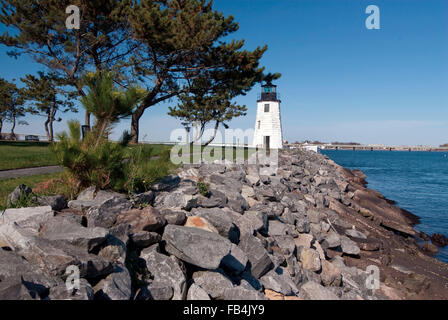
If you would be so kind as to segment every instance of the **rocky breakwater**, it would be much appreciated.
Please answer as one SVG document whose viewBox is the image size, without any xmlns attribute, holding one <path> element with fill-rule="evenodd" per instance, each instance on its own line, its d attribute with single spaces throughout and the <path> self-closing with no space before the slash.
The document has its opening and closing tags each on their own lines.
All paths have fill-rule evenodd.
<svg viewBox="0 0 448 320">
<path fill-rule="evenodd" d="M 112 192 L 87 189 L 66 205 L 59 197 L 39 198 L 47 206 L 5 210 L 0 220 L 0 299 L 94 299 L 179 300 L 240 299 L 244 300 L 371 299 L 447 298 L 448 266 L 428 256 L 424 245 L 419 244 L 419 235 L 412 227 L 418 220 L 415 216 L 398 208 L 378 193 L 365 187 L 365 177 L 360 172 L 344 169 L 322 155 L 307 151 L 289 150 L 280 152 L 277 174 L 265 176 L 257 165 L 221 164 L 188 165 L 153 186 L 151 191 L 129 197 Z M 67 290 L 67 267 L 78 267 L 80 279 L 80 288 Z M 365 283 L 375 283 L 367 268 L 373 265 L 379 268 L 379 288 L 375 290 Z"/>
</svg>

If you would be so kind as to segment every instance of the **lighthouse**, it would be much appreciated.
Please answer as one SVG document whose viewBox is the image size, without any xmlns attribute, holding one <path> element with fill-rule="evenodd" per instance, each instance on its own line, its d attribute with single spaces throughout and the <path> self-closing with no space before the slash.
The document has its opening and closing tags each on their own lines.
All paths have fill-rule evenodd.
<svg viewBox="0 0 448 320">
<path fill-rule="evenodd" d="M 261 86 L 262 91 L 257 101 L 257 112 L 255 126 L 253 145 L 255 147 L 260 147 L 268 149 L 279 149 L 283 147 L 283 141 L 280 110 L 280 100 L 277 91 L 277 86 L 268 81 L 267 83 Z"/>
</svg>

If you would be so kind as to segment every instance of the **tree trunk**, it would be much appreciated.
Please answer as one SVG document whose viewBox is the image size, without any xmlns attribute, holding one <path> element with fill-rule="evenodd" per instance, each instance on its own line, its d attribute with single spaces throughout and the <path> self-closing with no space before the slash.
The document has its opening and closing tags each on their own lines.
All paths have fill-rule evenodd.
<svg viewBox="0 0 448 320">
<path fill-rule="evenodd" d="M 131 127 L 131 139 L 130 143 L 134 144 L 138 144 L 139 138 L 139 121 L 143 113 L 143 111 L 144 109 L 139 108 L 132 114 Z"/>
<path fill-rule="evenodd" d="M 109 124 L 108 122 L 104 120 L 102 124 L 100 125 L 100 129 L 95 146 L 96 147 L 98 146 L 103 138 L 104 133 Z"/>
<path fill-rule="evenodd" d="M 217 120 L 214 128 L 214 133 L 212 137 L 204 144 L 204 147 L 208 145 L 215 139 L 219 125 L 220 122 L 218 121 Z"/>
<path fill-rule="evenodd" d="M 3 120 L 4 119 L 0 118 L 0 139 L 1 137 L 2 130 L 3 124 Z"/>
<path fill-rule="evenodd" d="M 52 142 L 54 141 L 54 137 L 53 126 L 54 119 L 51 119 L 50 124 L 49 122 L 49 126 L 50 140 L 48 141 Z"/>
<path fill-rule="evenodd" d="M 15 115 L 11 118 L 13 118 L 11 130 L 10 136 L 11 135 L 10 139 L 15 141 L 16 139 L 16 137 L 14 131 L 16 124 L 16 117 Z"/>
<path fill-rule="evenodd" d="M 86 111 L 85 114 L 85 125 L 90 127 L 90 113 Z"/>
<path fill-rule="evenodd" d="M 52 141 L 50 140 L 51 138 L 48 126 L 49 126 L 50 121 L 50 117 L 48 117 L 45 122 L 44 125 L 47 138 L 48 141 Z"/>
<path fill-rule="evenodd" d="M 202 123 L 199 130 L 197 129 L 198 127 L 198 125 L 196 125 L 195 136 L 194 135 L 193 140 L 190 144 L 192 145 L 195 144 L 199 141 L 200 141 L 202 137 L 205 130 L 205 127 L 206 123 Z"/>
<path fill-rule="evenodd" d="M 56 101 L 53 102 L 53 107 L 51 108 L 50 113 L 48 119 L 48 128 L 47 135 L 49 135 L 48 139 L 50 143 L 54 141 L 54 136 L 53 125 L 57 109 Z"/>
</svg>

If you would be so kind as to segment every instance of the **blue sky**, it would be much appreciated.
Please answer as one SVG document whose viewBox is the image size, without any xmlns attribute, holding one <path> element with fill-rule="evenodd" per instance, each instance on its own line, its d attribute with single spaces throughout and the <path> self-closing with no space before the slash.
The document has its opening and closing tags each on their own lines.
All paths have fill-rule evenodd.
<svg viewBox="0 0 448 320">
<path fill-rule="evenodd" d="M 229 38 L 246 39 L 246 49 L 266 44 L 270 47 L 261 61 L 268 71 L 283 73 L 277 83 L 282 99 L 281 109 L 284 138 L 290 141 L 313 139 L 325 141 L 357 141 L 363 143 L 379 143 L 397 145 L 439 145 L 448 141 L 448 0 L 362 0 L 215 0 L 214 7 L 227 15 L 233 15 L 241 28 Z M 148 110 L 141 120 L 141 138 L 154 141 L 168 140 L 171 130 L 180 127 L 179 121 L 167 116 L 168 107 L 172 102 L 158 105 Z M 39 66 L 23 56 L 18 62 L 6 56 L 6 48 L 0 47 L 1 76 L 10 79 L 39 70 Z M 260 90 L 258 85 L 246 96 L 235 99 L 248 107 L 247 117 L 232 120 L 231 127 L 246 129 L 254 127 L 257 94 Z M 380 8 L 381 30 L 369 30 L 365 28 L 366 7 L 372 4 Z M 19 127 L 16 132 L 43 134 L 43 118 L 29 118 L 30 125 Z M 83 113 L 64 115 L 64 122 L 56 125 L 56 132 L 64 129 L 66 119 L 83 117 Z M 129 121 L 124 121 L 115 128 L 116 135 L 129 127 Z"/>
</svg>

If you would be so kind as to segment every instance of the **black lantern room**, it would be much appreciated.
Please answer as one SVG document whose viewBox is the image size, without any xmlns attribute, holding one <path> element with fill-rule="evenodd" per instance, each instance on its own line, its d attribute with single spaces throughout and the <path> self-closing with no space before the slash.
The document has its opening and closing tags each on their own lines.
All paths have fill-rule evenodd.
<svg viewBox="0 0 448 320">
<path fill-rule="evenodd" d="M 267 83 L 261 86 L 262 91 L 260 97 L 259 95 L 258 101 L 276 101 L 280 102 L 279 96 L 277 93 L 277 86 L 273 84 L 270 82 Z"/>
</svg>

